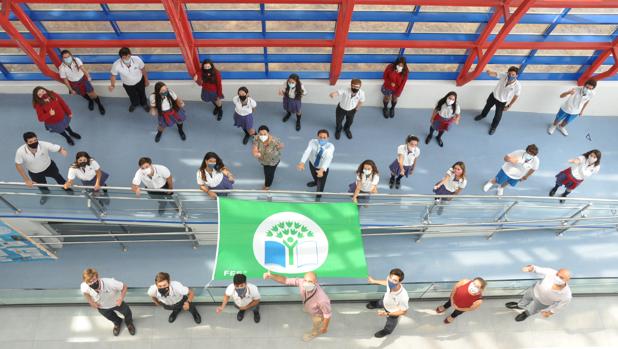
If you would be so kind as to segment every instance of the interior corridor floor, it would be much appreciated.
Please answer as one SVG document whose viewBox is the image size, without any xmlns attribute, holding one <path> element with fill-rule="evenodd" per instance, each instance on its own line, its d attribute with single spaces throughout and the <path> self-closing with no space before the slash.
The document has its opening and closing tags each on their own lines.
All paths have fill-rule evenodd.
<svg viewBox="0 0 618 349">
<path fill-rule="evenodd" d="M 615 348 L 618 341 L 618 297 L 577 297 L 560 313 L 549 319 L 534 316 L 519 324 L 514 321 L 515 312 L 504 307 L 505 299 L 487 299 L 478 311 L 462 315 L 451 325 L 442 324 L 443 315 L 437 315 L 434 310 L 440 301 L 413 301 L 408 315 L 401 319 L 394 333 L 383 339 L 373 338 L 373 334 L 384 325 L 384 319 L 377 316 L 375 311 L 366 309 L 363 303 L 335 303 L 333 319 L 328 334 L 305 344 L 301 339 L 302 333 L 310 328 L 310 321 L 300 304 L 265 304 L 261 306 L 262 322 L 256 325 L 248 313 L 242 323 L 237 322 L 234 308 L 230 306 L 220 315 L 215 314 L 215 305 L 199 306 L 203 321 L 201 325 L 196 325 L 188 313 L 180 314 L 175 323 L 167 323 L 168 311 L 152 306 L 132 306 L 137 335 L 132 338 L 124 326 L 119 338 L 111 335 L 112 324 L 88 306 L 34 307 L 0 307 L 0 318 L 5 320 L 0 329 L 0 347 L 13 349 L 56 348 L 123 348 L 140 349 L 171 348 L 181 349 L 190 348 L 338 348 L 420 348 L 424 349 L 443 348 L 471 349 L 570 348 L 604 349 Z"/>
</svg>

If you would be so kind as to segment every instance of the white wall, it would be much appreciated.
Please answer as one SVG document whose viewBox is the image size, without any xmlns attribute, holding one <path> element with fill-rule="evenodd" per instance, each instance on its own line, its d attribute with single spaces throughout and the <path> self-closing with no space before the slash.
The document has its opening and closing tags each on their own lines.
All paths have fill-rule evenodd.
<svg viewBox="0 0 618 349">
<path fill-rule="evenodd" d="M 450 91 L 457 91 L 459 100 L 464 110 L 480 110 L 497 81 L 474 81 L 462 87 L 456 87 L 454 81 L 411 80 L 407 84 L 398 104 L 399 107 L 412 108 L 432 108 L 438 99 Z M 511 110 L 525 112 L 556 113 L 560 105 L 559 94 L 575 86 L 575 82 L 563 81 L 522 81 L 522 95 Z M 246 86 L 257 102 L 279 102 L 281 98 L 276 91 L 283 86 L 284 81 L 272 80 L 225 80 L 223 84 L 226 101 L 231 100 L 239 86 Z M 616 90 L 618 82 L 599 82 L 595 96 L 586 110 L 586 115 L 615 116 L 614 107 L 616 100 Z M 302 100 L 306 103 L 334 104 L 327 94 L 335 89 L 324 80 L 304 80 L 303 83 L 309 94 Z M 0 82 L 0 93 L 32 93 L 32 87 L 39 85 L 50 88 L 62 93 L 66 93 L 66 88 L 55 82 Z M 187 81 L 166 81 L 184 100 L 200 100 L 200 89 L 195 83 Z M 362 85 L 367 97 L 366 105 L 381 106 L 382 95 L 380 91 L 382 80 L 365 80 Z M 120 83 L 112 94 L 107 90 L 108 82 L 99 81 L 94 83 L 96 91 L 103 96 L 127 97 Z M 336 87 L 349 86 L 349 80 L 340 80 Z M 154 82 L 147 89 L 147 93 L 153 90 Z"/>
</svg>

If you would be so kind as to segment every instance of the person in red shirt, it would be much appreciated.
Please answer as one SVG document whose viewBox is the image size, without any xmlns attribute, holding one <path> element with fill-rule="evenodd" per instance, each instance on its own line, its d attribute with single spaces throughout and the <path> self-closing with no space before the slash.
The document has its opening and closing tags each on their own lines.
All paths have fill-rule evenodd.
<svg viewBox="0 0 618 349">
<path fill-rule="evenodd" d="M 224 97 L 222 90 L 221 75 L 220 71 L 216 69 L 213 62 L 209 59 L 205 59 L 202 63 L 201 68 L 201 74 L 195 74 L 194 79 L 198 84 L 202 86 L 201 99 L 205 102 L 211 102 L 215 107 L 212 114 L 217 116 L 217 120 L 220 121 L 223 114 L 221 101 Z"/>
<path fill-rule="evenodd" d="M 392 63 L 387 66 L 383 75 L 384 82 L 381 91 L 384 95 L 383 100 L 383 114 L 384 118 L 394 118 L 394 111 L 397 101 L 403 90 L 408 78 L 409 71 L 407 66 L 405 57 L 401 56 Z M 391 107 L 389 112 L 388 105 L 390 101 Z"/>
<path fill-rule="evenodd" d="M 56 93 L 41 86 L 37 86 L 33 90 L 32 104 L 37 114 L 38 120 L 44 123 L 45 127 L 48 131 L 58 133 L 64 137 L 71 146 L 75 144 L 72 138 L 81 139 L 81 136 L 77 133 L 73 131 L 69 125 L 72 118 L 72 111 L 63 99 Z"/>
<path fill-rule="evenodd" d="M 472 280 L 464 279 L 460 280 L 454 287 L 451 293 L 450 298 L 444 305 L 440 305 L 435 309 L 438 314 L 444 313 L 452 305 L 455 309 L 451 315 L 444 319 L 444 324 L 449 324 L 454 321 L 455 318 L 465 312 L 475 310 L 480 307 L 482 300 L 482 294 L 487 284 L 487 283 L 482 277 L 476 277 Z"/>
</svg>

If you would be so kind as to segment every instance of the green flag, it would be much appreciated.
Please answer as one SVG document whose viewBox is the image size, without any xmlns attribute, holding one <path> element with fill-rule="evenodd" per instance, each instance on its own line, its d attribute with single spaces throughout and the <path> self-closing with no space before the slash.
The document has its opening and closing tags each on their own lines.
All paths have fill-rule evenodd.
<svg viewBox="0 0 618 349">
<path fill-rule="evenodd" d="M 252 201 L 219 198 L 219 225 L 217 253 L 213 280 L 229 280 L 235 273 L 242 273 L 251 278 L 260 278 L 267 269 L 280 274 L 297 275 L 313 270 L 321 277 L 337 277 L 364 278 L 368 275 L 361 236 L 357 206 L 352 203 L 283 203 Z"/>
</svg>

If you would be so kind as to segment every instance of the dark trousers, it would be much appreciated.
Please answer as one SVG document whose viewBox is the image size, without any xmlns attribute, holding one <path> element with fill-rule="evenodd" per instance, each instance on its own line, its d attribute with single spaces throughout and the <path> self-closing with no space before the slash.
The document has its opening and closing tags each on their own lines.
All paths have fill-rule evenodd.
<svg viewBox="0 0 618 349">
<path fill-rule="evenodd" d="M 163 215 L 164 211 L 168 204 L 173 208 L 177 208 L 176 207 L 175 203 L 168 201 L 173 199 L 172 194 L 172 193 L 159 192 L 147 191 L 148 195 L 149 193 L 150 198 L 158 200 L 158 213 L 160 216 Z M 162 187 L 158 189 L 169 189 L 169 187 L 167 183 Z"/>
<path fill-rule="evenodd" d="M 250 308 L 243 311 L 241 312 L 244 312 L 248 310 L 252 311 L 254 313 L 259 313 L 260 306 L 259 303 L 258 304 Z M 237 305 L 233 305 L 238 309 L 240 309 Z"/>
<path fill-rule="evenodd" d="M 336 109 L 336 132 L 340 132 L 342 128 L 345 130 L 349 130 L 353 122 L 355 116 L 356 110 L 356 109 L 351 110 L 347 111 L 343 109 L 338 105 Z M 345 120 L 345 124 L 343 124 L 344 118 Z"/>
<path fill-rule="evenodd" d="M 179 302 L 175 304 L 170 306 L 171 305 L 162 304 L 163 308 L 167 310 L 171 310 L 173 314 L 177 315 L 178 314 L 183 310 L 183 306 L 185 302 L 186 302 L 188 298 L 187 296 L 183 296 L 183 297 Z M 192 315 L 198 314 L 197 310 L 193 302 L 189 303 L 189 310 L 188 310 Z"/>
<path fill-rule="evenodd" d="M 122 84 L 130 100 L 132 106 L 136 107 L 140 105 L 143 106 L 148 106 L 147 100 L 145 92 L 145 84 L 143 76 L 142 78 L 137 84 L 130 86 L 131 85 Z"/>
<path fill-rule="evenodd" d="M 319 170 L 315 168 L 311 162 L 309 163 L 310 167 L 310 170 L 313 180 L 316 184 L 316 191 L 319 192 L 323 192 L 324 190 L 329 170 L 324 171 L 323 175 L 321 178 L 317 176 L 317 170 Z M 321 198 L 321 195 L 317 195 L 316 198 Z"/>
<path fill-rule="evenodd" d="M 66 181 L 60 173 L 58 168 L 54 161 L 52 160 L 50 165 L 43 171 L 38 173 L 34 173 L 27 171 L 32 181 L 42 184 L 47 184 L 46 176 L 52 178 L 58 183 L 56 184 L 64 185 Z M 46 187 L 38 187 L 42 193 L 49 193 L 49 189 Z"/>
<path fill-rule="evenodd" d="M 276 169 L 279 163 L 276 164 L 272 166 L 264 165 L 263 166 L 264 175 L 265 179 L 264 184 L 265 187 L 269 187 L 271 186 L 273 182 Z"/>
<path fill-rule="evenodd" d="M 98 309 L 99 313 L 112 322 L 117 326 L 121 325 L 122 319 L 115 313 L 117 312 L 121 313 L 124 317 L 124 321 L 127 326 L 133 323 L 132 317 L 132 313 L 128 305 L 123 301 L 121 305 L 113 308 L 105 309 Z"/>
<path fill-rule="evenodd" d="M 496 109 L 495 110 L 495 114 L 491 124 L 491 129 L 496 129 L 500 122 L 502 117 L 503 111 L 506 105 L 506 102 L 501 102 L 496 99 L 495 98 L 492 91 L 487 99 L 486 104 L 484 108 L 481 113 L 482 117 L 486 117 L 490 110 L 495 105 Z"/>
<path fill-rule="evenodd" d="M 456 310 L 454 310 L 450 316 L 453 318 L 455 318 L 460 315 L 464 313 L 464 311 Z M 446 309 L 450 308 L 452 304 L 450 299 L 442 306 Z"/>
<path fill-rule="evenodd" d="M 386 318 L 386 322 L 383 330 L 389 334 L 393 332 L 397 325 L 399 316 L 387 316 Z M 371 302 L 375 307 L 382 308 L 386 311 L 384 307 L 383 300 L 379 300 L 377 301 L 373 301 Z"/>
</svg>

